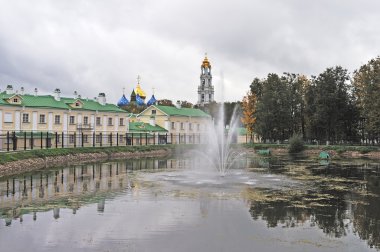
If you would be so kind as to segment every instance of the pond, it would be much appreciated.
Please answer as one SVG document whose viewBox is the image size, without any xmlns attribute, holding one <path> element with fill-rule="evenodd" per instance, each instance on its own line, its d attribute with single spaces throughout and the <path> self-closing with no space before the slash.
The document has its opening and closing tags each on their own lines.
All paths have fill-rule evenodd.
<svg viewBox="0 0 380 252">
<path fill-rule="evenodd" d="M 380 163 L 369 160 L 358 160 L 323 162 L 307 159 L 293 160 L 285 156 L 278 158 L 265 158 L 254 156 L 242 156 L 225 177 L 204 168 L 202 161 L 184 156 L 170 158 L 130 160 L 122 160 L 49 169 L 0 179 L 0 251 L 200 251 L 380 251 Z"/>
</svg>

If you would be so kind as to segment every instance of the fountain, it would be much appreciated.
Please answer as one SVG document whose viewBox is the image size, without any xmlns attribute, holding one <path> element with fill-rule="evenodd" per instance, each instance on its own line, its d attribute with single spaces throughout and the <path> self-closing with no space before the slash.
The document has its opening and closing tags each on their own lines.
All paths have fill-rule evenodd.
<svg viewBox="0 0 380 252">
<path fill-rule="evenodd" d="M 203 157 L 205 157 L 209 164 L 215 168 L 221 176 L 225 176 L 232 167 L 235 161 L 245 153 L 233 147 L 233 144 L 237 142 L 238 116 L 236 112 L 238 110 L 235 108 L 231 119 L 227 127 L 225 127 L 225 111 L 223 102 L 220 106 L 218 113 L 218 118 L 216 118 L 216 121 L 211 122 L 208 128 L 207 132 L 208 140 L 205 146 L 202 146 L 203 150 Z"/>
</svg>

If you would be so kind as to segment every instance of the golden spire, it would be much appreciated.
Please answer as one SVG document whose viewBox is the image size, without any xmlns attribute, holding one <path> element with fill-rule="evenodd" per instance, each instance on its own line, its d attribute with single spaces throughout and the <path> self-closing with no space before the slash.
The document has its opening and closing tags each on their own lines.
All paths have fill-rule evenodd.
<svg viewBox="0 0 380 252">
<path fill-rule="evenodd" d="M 140 84 L 141 77 L 138 74 L 137 81 L 137 85 L 135 89 L 135 93 L 139 95 L 143 100 L 144 98 L 145 100 L 146 96 L 145 92 L 141 89 Z"/>
<path fill-rule="evenodd" d="M 207 53 L 205 53 L 205 57 L 203 61 L 201 66 L 205 68 L 211 68 L 211 65 L 207 57 Z"/>
</svg>

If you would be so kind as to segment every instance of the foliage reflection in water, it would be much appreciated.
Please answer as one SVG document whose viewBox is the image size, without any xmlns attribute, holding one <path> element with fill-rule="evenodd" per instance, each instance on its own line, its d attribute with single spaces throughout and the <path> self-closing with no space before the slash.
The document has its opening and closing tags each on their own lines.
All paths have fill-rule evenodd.
<svg viewBox="0 0 380 252">
<path fill-rule="evenodd" d="M 286 158 L 277 159 L 261 158 L 245 158 L 240 160 L 227 176 L 221 178 L 208 173 L 202 174 L 199 170 L 193 171 L 188 168 L 201 165 L 197 159 L 180 158 L 176 159 L 152 159 L 130 160 L 87 165 L 80 165 L 37 172 L 0 179 L 0 217 L 4 223 L 0 228 L 0 244 L 6 242 L 7 234 L 23 236 L 26 245 L 31 234 L 25 229 L 20 228 L 32 219 L 38 224 L 40 219 L 44 220 L 39 226 L 42 236 L 48 224 L 46 213 L 52 220 L 71 223 L 71 219 L 67 216 L 67 209 L 84 223 L 88 219 L 101 225 L 121 219 L 129 220 L 124 225 L 112 226 L 117 231 L 109 231 L 100 244 L 95 235 L 91 239 L 89 250 L 108 248 L 117 250 L 120 246 L 111 241 L 117 238 L 130 242 L 134 241 L 134 250 L 148 250 L 154 248 L 159 251 L 156 246 L 169 237 L 184 246 L 184 251 L 189 251 L 194 248 L 194 244 L 187 245 L 183 237 L 190 237 L 195 242 L 203 239 L 195 233 L 203 234 L 207 239 L 220 239 L 210 234 L 210 230 L 224 235 L 229 234 L 230 241 L 239 241 L 240 251 L 263 246 L 269 251 L 276 251 L 283 243 L 287 244 L 283 250 L 288 251 L 323 251 L 352 248 L 358 250 L 380 249 L 380 216 L 378 209 L 380 202 L 380 164 L 367 161 L 337 162 L 327 164 L 321 164 L 312 160 L 291 161 Z M 79 224 L 69 224 L 71 228 L 62 230 L 80 234 L 90 227 Z M 160 236 L 138 242 L 136 237 L 152 233 L 146 229 L 160 231 Z M 67 249 L 63 244 L 70 241 L 55 237 L 55 246 L 59 252 Z M 161 251 L 175 251 L 175 246 L 171 247 L 167 244 L 162 247 Z M 219 245 L 207 245 L 208 250 L 219 251 Z M 235 235 L 228 231 L 231 226 L 242 232 Z M 269 239 L 254 239 L 252 234 L 261 234 Z M 71 249 L 81 251 L 84 245 L 77 246 L 73 243 Z M 242 210 L 248 214 L 253 222 L 248 222 Z M 194 205 L 197 201 L 200 217 L 194 209 Z M 284 232 L 284 228 L 294 231 L 294 235 Z M 323 231 L 325 238 L 319 236 L 318 229 Z M 40 250 L 51 248 L 46 245 L 41 245 Z M 226 229 L 220 230 L 220 219 Z M 260 223 L 265 223 L 266 229 L 260 228 Z M 0 245 L 0 251 L 7 251 L 4 246 Z M 360 240 L 364 240 L 368 244 L 364 247 Z M 87 217 L 81 215 L 81 211 L 88 213 Z M 220 244 L 228 243 L 221 238 Z M 196 225 L 188 223 L 202 221 Z M 221 208 L 223 201 L 228 205 Z M 197 247 L 201 250 L 207 247 Z M 75 225 L 74 231 L 71 225 Z"/>
</svg>

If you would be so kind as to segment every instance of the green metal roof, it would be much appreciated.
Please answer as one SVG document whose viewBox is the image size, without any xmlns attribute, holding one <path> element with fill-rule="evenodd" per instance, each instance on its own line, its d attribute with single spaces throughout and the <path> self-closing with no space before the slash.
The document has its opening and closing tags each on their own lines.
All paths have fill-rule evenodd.
<svg viewBox="0 0 380 252">
<path fill-rule="evenodd" d="M 27 95 L 13 94 L 6 94 L 6 92 L 0 92 L 0 105 L 22 106 L 29 107 L 51 108 L 60 109 L 85 110 L 96 111 L 115 112 L 119 112 L 126 113 L 126 111 L 121 109 L 113 104 L 109 104 L 101 105 L 100 103 L 93 100 L 85 99 L 78 99 L 61 97 L 60 101 L 55 100 L 54 96 L 50 95 L 31 95 L 25 94 Z M 21 97 L 21 104 L 10 104 L 5 100 L 15 95 Z M 71 107 L 70 104 L 71 104 L 78 100 L 84 105 L 80 108 Z"/>
<path fill-rule="evenodd" d="M 155 126 L 150 125 L 149 123 L 139 122 L 130 122 L 129 125 L 129 131 L 130 133 L 151 132 L 163 133 L 167 132 L 167 130 L 157 125 Z"/>
<path fill-rule="evenodd" d="M 195 117 L 210 117 L 210 115 L 199 109 L 191 108 L 180 108 L 169 106 L 155 105 L 153 106 L 160 110 L 166 114 L 170 116 L 176 116 Z"/>
</svg>

